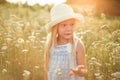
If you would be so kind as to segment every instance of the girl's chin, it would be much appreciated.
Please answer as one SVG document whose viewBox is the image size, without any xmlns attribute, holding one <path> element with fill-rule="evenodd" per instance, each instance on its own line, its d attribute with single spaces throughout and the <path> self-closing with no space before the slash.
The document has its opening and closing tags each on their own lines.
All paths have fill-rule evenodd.
<svg viewBox="0 0 120 80">
<path fill-rule="evenodd" d="M 72 36 L 65 36 L 67 37 L 63 37 L 66 39 L 72 39 Z"/>
</svg>

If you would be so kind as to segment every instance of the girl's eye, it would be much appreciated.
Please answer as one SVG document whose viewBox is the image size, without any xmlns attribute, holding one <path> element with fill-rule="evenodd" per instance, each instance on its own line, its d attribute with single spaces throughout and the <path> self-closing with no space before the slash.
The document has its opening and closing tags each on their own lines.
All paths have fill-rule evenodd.
<svg viewBox="0 0 120 80">
<path fill-rule="evenodd" d="M 63 27 L 66 27 L 66 24 L 62 24 Z"/>
<path fill-rule="evenodd" d="M 72 23 L 69 25 L 73 26 L 76 24 Z"/>
</svg>

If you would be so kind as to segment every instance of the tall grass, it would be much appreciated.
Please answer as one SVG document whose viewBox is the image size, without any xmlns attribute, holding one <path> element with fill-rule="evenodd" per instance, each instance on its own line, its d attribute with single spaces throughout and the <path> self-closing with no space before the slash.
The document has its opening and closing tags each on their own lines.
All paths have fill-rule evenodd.
<svg viewBox="0 0 120 80">
<path fill-rule="evenodd" d="M 46 31 L 44 25 L 50 20 L 49 13 L 51 6 L 47 6 L 47 5 L 43 7 L 36 5 L 32 7 L 29 7 L 25 5 L 16 5 L 6 4 L 4 5 L 0 5 L 0 80 L 9 80 L 7 79 L 14 80 L 43 80 L 43 63 L 44 46 L 47 32 Z M 86 56 L 88 68 L 88 75 L 86 79 L 89 80 L 119 80 L 120 78 L 120 21 L 119 23 L 120 19 L 119 17 L 112 17 L 102 14 L 102 15 L 98 17 L 92 16 L 86 16 L 85 19 L 85 24 L 79 26 L 79 27 L 76 31 L 78 37 L 82 39 L 85 45 L 86 52 Z"/>
</svg>

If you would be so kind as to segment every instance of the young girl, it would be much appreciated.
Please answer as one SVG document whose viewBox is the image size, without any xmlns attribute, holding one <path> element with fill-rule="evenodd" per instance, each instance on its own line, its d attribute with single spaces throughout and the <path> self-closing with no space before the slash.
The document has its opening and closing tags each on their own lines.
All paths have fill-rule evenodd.
<svg viewBox="0 0 120 80">
<path fill-rule="evenodd" d="M 47 24 L 46 27 L 49 33 L 47 39 L 47 44 L 45 50 L 46 48 L 45 55 L 45 64 L 46 62 L 45 69 L 45 80 L 85 80 L 85 76 L 87 73 L 87 69 L 85 59 L 85 52 L 83 44 L 81 40 L 76 37 L 74 32 L 76 27 L 76 23 L 79 21 L 81 23 L 82 23 L 84 19 L 82 15 L 80 14 L 74 13 L 73 9 L 69 6 L 65 4 L 59 4 L 51 9 L 51 13 L 50 11 L 52 21 Z"/>
</svg>

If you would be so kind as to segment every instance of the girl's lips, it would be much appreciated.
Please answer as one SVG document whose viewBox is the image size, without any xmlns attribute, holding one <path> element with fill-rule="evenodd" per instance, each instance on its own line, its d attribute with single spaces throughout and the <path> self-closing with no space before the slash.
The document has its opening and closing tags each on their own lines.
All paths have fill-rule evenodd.
<svg viewBox="0 0 120 80">
<path fill-rule="evenodd" d="M 64 34 L 67 36 L 73 35 L 71 34 Z"/>
<path fill-rule="evenodd" d="M 68 34 L 63 34 L 67 37 L 69 37 L 73 35 L 70 33 L 66 33 Z"/>
</svg>

